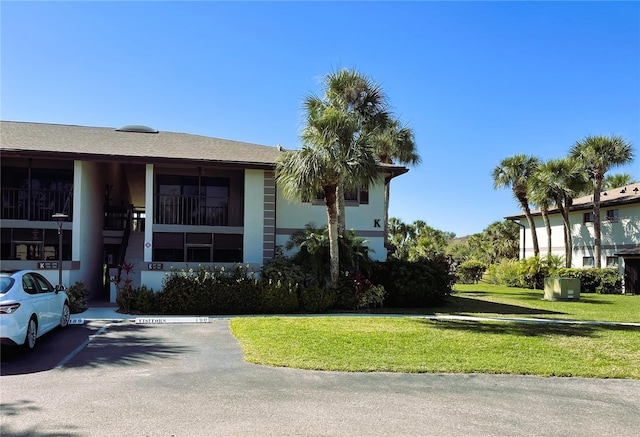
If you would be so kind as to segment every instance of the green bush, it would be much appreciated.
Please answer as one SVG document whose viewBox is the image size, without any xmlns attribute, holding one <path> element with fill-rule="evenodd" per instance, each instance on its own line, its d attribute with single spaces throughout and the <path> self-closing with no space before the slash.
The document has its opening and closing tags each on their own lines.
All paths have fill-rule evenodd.
<svg viewBox="0 0 640 437">
<path fill-rule="evenodd" d="M 338 298 L 336 290 L 330 288 L 315 286 L 315 285 L 307 288 L 303 288 L 300 292 L 299 302 L 301 311 L 312 313 L 322 313 L 335 306 L 337 302 Z"/>
<path fill-rule="evenodd" d="M 476 283 L 480 280 L 487 269 L 487 265 L 480 261 L 471 259 L 463 262 L 458 267 L 456 271 L 459 281 L 466 284 Z"/>
<path fill-rule="evenodd" d="M 268 281 L 261 284 L 262 288 L 260 295 L 260 312 L 269 314 L 278 313 L 289 313 L 296 312 L 298 309 L 297 284 Z"/>
<path fill-rule="evenodd" d="M 445 264 L 429 260 L 409 261 L 394 259 L 390 259 L 385 262 L 377 262 L 373 269 L 371 277 L 372 283 L 383 286 L 386 294 L 384 303 L 386 307 L 405 308 L 416 308 L 433 306 L 442 302 L 452 291 L 453 278 Z"/>
<path fill-rule="evenodd" d="M 581 286 L 581 293 L 616 294 L 622 294 L 622 278 L 617 269 L 613 268 L 561 268 L 556 272 L 557 276 L 571 278 L 576 278 L 580 280 Z"/>
<path fill-rule="evenodd" d="M 488 268 L 486 277 L 490 283 L 498 285 L 503 285 L 511 287 L 519 287 L 526 288 L 521 272 L 520 263 L 515 260 L 510 260 L 504 259 L 498 263 L 490 265 Z"/>
<path fill-rule="evenodd" d="M 76 314 L 85 311 L 87 308 L 87 298 L 89 294 L 88 290 L 85 286 L 83 282 L 76 282 L 75 284 L 66 289 L 66 291 L 69 301 L 70 312 Z"/>
</svg>

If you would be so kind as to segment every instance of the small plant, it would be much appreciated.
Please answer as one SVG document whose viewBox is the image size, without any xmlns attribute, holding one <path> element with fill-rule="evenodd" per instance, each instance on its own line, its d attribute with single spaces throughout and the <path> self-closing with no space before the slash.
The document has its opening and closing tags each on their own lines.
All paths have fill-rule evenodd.
<svg viewBox="0 0 640 437">
<path fill-rule="evenodd" d="M 87 309 L 87 304 L 86 300 L 89 294 L 88 290 L 85 286 L 83 282 L 76 282 L 75 284 L 69 287 L 66 291 L 69 298 L 69 305 L 71 313 L 75 313 L 74 314 L 82 312 Z"/>
<path fill-rule="evenodd" d="M 301 290 L 299 300 L 301 310 L 310 313 L 322 313 L 333 307 L 337 301 L 337 295 L 336 290 L 330 288 L 314 285 Z"/>
<path fill-rule="evenodd" d="M 133 297 L 133 291 L 131 285 L 133 281 L 129 276 L 133 271 L 133 264 L 129 262 L 125 261 L 121 267 L 122 270 L 125 274 L 123 285 L 117 284 L 118 288 L 118 292 L 116 298 L 116 302 L 118 305 L 120 311 L 126 314 L 129 314 L 131 310 L 131 304 Z"/>
</svg>

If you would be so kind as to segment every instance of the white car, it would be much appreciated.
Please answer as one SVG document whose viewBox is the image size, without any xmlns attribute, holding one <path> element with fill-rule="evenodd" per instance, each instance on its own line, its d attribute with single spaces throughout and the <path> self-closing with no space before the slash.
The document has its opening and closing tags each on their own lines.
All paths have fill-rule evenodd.
<svg viewBox="0 0 640 437">
<path fill-rule="evenodd" d="M 47 279 L 37 272 L 28 270 L 0 272 L 0 343 L 4 345 L 20 345 L 31 351 L 35 346 L 37 338 L 59 326 L 65 327 L 69 324 L 70 316 L 69 300 L 65 291 L 56 289 Z"/>
</svg>

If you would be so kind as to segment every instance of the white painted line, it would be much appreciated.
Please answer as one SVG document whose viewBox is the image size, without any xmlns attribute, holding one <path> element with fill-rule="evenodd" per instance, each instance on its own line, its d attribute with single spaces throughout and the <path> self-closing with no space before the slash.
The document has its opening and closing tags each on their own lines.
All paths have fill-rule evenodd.
<svg viewBox="0 0 640 437">
<path fill-rule="evenodd" d="M 134 320 L 136 324 L 170 324 L 193 323 L 209 323 L 210 321 L 208 317 L 138 317 Z"/>
<path fill-rule="evenodd" d="M 94 337 L 101 335 L 110 325 L 109 323 L 101 328 L 94 334 L 89 337 L 80 345 L 75 349 L 54 367 L 54 369 L 60 369 L 73 358 L 82 350 L 92 341 Z"/>
</svg>

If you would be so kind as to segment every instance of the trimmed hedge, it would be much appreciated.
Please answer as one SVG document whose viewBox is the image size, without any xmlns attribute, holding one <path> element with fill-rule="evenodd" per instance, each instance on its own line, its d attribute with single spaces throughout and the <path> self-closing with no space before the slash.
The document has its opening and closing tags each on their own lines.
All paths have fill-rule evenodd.
<svg viewBox="0 0 640 437">
<path fill-rule="evenodd" d="M 371 277 L 371 282 L 384 286 L 386 297 L 384 303 L 385 307 L 408 308 L 421 308 L 434 306 L 443 302 L 445 298 L 451 294 L 454 278 L 450 273 L 447 265 L 430 260 L 410 261 L 395 259 L 390 259 L 385 262 L 375 263 Z"/>
<path fill-rule="evenodd" d="M 622 294 L 622 277 L 616 268 L 561 268 L 557 271 L 556 276 L 579 279 L 581 284 L 581 293 L 616 294 Z"/>
</svg>

